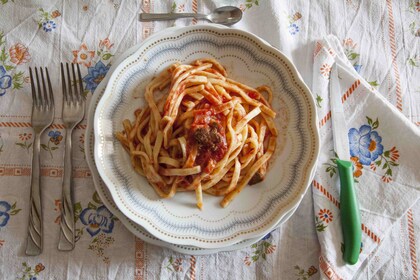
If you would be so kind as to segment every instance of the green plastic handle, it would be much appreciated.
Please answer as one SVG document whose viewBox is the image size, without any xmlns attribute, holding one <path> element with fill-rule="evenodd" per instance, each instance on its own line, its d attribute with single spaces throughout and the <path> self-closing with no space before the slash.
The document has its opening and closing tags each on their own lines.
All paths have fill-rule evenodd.
<svg viewBox="0 0 420 280">
<path fill-rule="evenodd" d="M 348 161 L 337 159 L 337 164 L 339 173 L 341 189 L 340 192 L 340 205 L 341 213 L 342 229 L 344 240 L 344 249 L 343 258 L 346 263 L 354 265 L 353 264 L 357 263 L 359 257 L 361 245 L 361 221 L 359 207 L 356 194 L 354 187 L 354 181 L 352 163 Z"/>
</svg>

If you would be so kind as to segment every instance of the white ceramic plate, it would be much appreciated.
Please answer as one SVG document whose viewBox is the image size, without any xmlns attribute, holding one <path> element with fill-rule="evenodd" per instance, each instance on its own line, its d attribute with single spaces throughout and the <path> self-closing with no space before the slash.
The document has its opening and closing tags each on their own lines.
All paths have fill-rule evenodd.
<svg viewBox="0 0 420 280">
<path fill-rule="evenodd" d="M 177 245 L 162 241 L 153 236 L 142 227 L 127 218 L 116 206 L 109 191 L 100 177 L 94 161 L 94 141 L 93 126 L 94 114 L 99 101 L 103 94 L 111 73 L 117 68 L 113 65 L 106 76 L 98 86 L 94 94 L 91 99 L 89 109 L 87 115 L 86 141 L 85 142 L 86 160 L 91 171 L 95 187 L 102 201 L 107 208 L 121 221 L 123 225 L 135 235 L 144 241 L 148 243 L 162 247 L 168 248 L 180 253 L 187 254 L 201 255 L 217 253 L 217 252 L 238 250 L 247 247 L 260 240 L 263 236 L 242 241 L 238 243 L 227 247 L 216 249 L 206 249 L 192 246 L 182 245 Z M 131 48 L 113 61 L 114 65 L 118 65 L 124 59 L 135 52 L 139 47 L 139 45 Z M 281 220 L 277 226 L 278 227 L 288 219 L 294 212 L 297 208 L 294 208 Z"/>
<path fill-rule="evenodd" d="M 95 162 L 100 175 L 108 188 L 117 206 L 130 220 L 143 227 L 154 236 L 166 242 L 181 245 L 186 244 L 203 248 L 219 248 L 229 246 L 244 240 L 262 236 L 274 228 L 284 216 L 299 204 L 309 184 L 319 151 L 319 139 L 314 101 L 309 90 L 303 82 L 292 63 L 281 53 L 257 37 L 244 31 L 207 25 L 201 25 L 167 30 L 157 34 L 142 44 L 138 50 L 119 65 L 112 74 L 104 94 L 95 110 L 94 125 L 95 140 L 94 149 Z M 133 170 L 127 154 L 114 136 L 116 131 L 122 130 L 122 119 L 131 118 L 135 109 L 144 106 L 142 94 L 147 83 L 162 70 L 176 61 L 187 63 L 202 57 L 212 57 L 218 60 L 225 66 L 230 77 L 255 87 L 266 83 L 274 89 L 273 107 L 278 113 L 276 120 L 280 134 L 275 158 L 265 180 L 256 186 L 246 188 L 225 210 L 219 206 L 220 197 L 204 196 L 204 210 L 200 211 L 194 207 L 195 202 L 194 193 L 180 193 L 171 199 L 160 199 L 144 178 Z"/>
</svg>

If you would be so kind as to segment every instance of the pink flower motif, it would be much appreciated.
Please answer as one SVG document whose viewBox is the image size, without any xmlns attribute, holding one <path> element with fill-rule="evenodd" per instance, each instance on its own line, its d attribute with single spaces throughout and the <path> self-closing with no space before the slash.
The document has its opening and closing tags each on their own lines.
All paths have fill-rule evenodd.
<svg viewBox="0 0 420 280">
<path fill-rule="evenodd" d="M 250 266 L 252 263 L 250 260 L 249 256 L 246 256 L 244 260 L 244 264 L 248 266 Z"/>
<path fill-rule="evenodd" d="M 392 178 L 386 175 L 385 175 L 381 177 L 381 180 L 386 183 L 388 183 L 392 181 Z"/>
<path fill-rule="evenodd" d="M 350 38 L 346 38 L 348 39 L 343 40 L 343 44 L 345 48 L 353 49 L 356 48 L 357 44 L 353 42 L 354 41 Z"/>
<path fill-rule="evenodd" d="M 15 64 L 18 65 L 25 63 L 29 61 L 31 57 L 29 53 L 28 48 L 23 45 L 24 44 L 18 43 L 17 43 L 9 49 L 10 59 L 11 57 L 10 61 Z"/>
<path fill-rule="evenodd" d="M 324 77 L 328 77 L 330 72 L 331 72 L 331 66 L 326 63 L 324 63 L 320 69 L 321 73 Z"/>
<path fill-rule="evenodd" d="M 73 59 L 73 63 L 82 64 L 87 67 L 90 67 L 92 62 L 92 60 L 95 54 L 95 51 L 91 50 L 88 50 L 86 44 L 83 43 L 80 47 L 79 50 L 73 50 L 73 54 L 74 58 Z"/>
<path fill-rule="evenodd" d="M 270 254 L 274 253 L 274 252 L 276 249 L 276 245 L 269 245 L 266 249 L 266 254 Z"/>
<path fill-rule="evenodd" d="M 100 40 L 99 47 L 101 49 L 105 48 L 104 47 L 108 50 L 112 48 L 114 44 L 111 44 L 110 40 L 108 39 L 110 38 L 105 38 L 104 40 Z"/>
<path fill-rule="evenodd" d="M 175 259 L 175 260 L 173 264 L 173 268 L 176 269 L 174 270 L 178 272 L 183 270 L 182 267 L 182 258 L 179 258 Z"/>
<path fill-rule="evenodd" d="M 376 163 L 371 163 L 370 165 L 370 169 L 374 171 L 376 171 L 376 167 L 377 168 L 375 164 Z"/>
</svg>

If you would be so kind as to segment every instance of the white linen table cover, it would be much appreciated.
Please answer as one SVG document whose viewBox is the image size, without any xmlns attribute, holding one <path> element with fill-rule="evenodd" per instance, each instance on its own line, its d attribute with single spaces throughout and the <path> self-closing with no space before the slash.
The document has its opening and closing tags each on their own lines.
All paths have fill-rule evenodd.
<svg viewBox="0 0 420 280">
<path fill-rule="evenodd" d="M 335 1 L 237 0 L 172 0 L 34 1 L 0 0 L 0 279 L 321 279 L 419 279 L 420 223 L 418 143 L 420 116 L 420 2 L 413 0 L 362 1 L 358 0 Z M 238 5 L 244 12 L 243 19 L 233 27 L 256 34 L 286 54 L 296 66 L 316 99 L 323 146 L 315 179 L 296 212 L 286 223 L 256 244 L 240 251 L 203 256 L 185 255 L 145 243 L 129 232 L 103 205 L 97 195 L 84 155 L 85 120 L 75 130 L 73 141 L 75 147 L 74 166 L 77 242 L 73 252 L 57 252 L 64 145 L 64 127 L 61 118 L 61 88 L 59 76 L 59 62 L 80 63 L 88 103 L 115 57 L 152 34 L 170 26 L 182 26 L 201 23 L 185 19 L 167 22 L 138 23 L 138 12 L 185 12 L 206 13 L 221 5 Z M 338 190 L 329 184 L 335 179 L 330 124 L 328 117 L 328 83 L 330 66 L 342 48 L 341 58 L 347 69 L 342 87 L 352 110 L 347 123 L 354 141 L 363 137 L 371 142 L 353 146 L 358 183 L 357 188 L 362 211 L 362 251 L 359 263 L 354 266 L 344 266 L 341 260 L 339 206 Z M 29 194 L 33 133 L 30 123 L 31 97 L 28 66 L 45 66 L 49 68 L 56 97 L 56 118 L 41 140 L 41 177 L 44 221 L 44 252 L 38 257 L 28 257 L 24 255 L 29 209 Z M 93 216 L 106 222 L 98 226 L 89 217 Z M 361 184 L 373 176 L 378 184 Z M 324 38 L 330 38 L 336 45 L 328 43 Z"/>
</svg>

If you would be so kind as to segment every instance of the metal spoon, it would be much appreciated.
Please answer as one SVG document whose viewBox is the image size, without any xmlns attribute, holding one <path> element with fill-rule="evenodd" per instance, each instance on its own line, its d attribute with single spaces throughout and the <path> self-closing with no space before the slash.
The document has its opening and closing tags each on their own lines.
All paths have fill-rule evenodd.
<svg viewBox="0 0 420 280">
<path fill-rule="evenodd" d="M 207 15 L 203 14 L 191 13 L 139 13 L 139 21 L 143 22 L 152 21 L 161 21 L 172 20 L 182 18 L 189 18 L 202 19 L 214 23 L 226 25 L 231 25 L 236 23 L 241 20 L 242 16 L 242 12 L 239 8 L 232 6 L 223 6 L 225 7 L 220 7 L 216 9 L 211 13 Z"/>
</svg>

